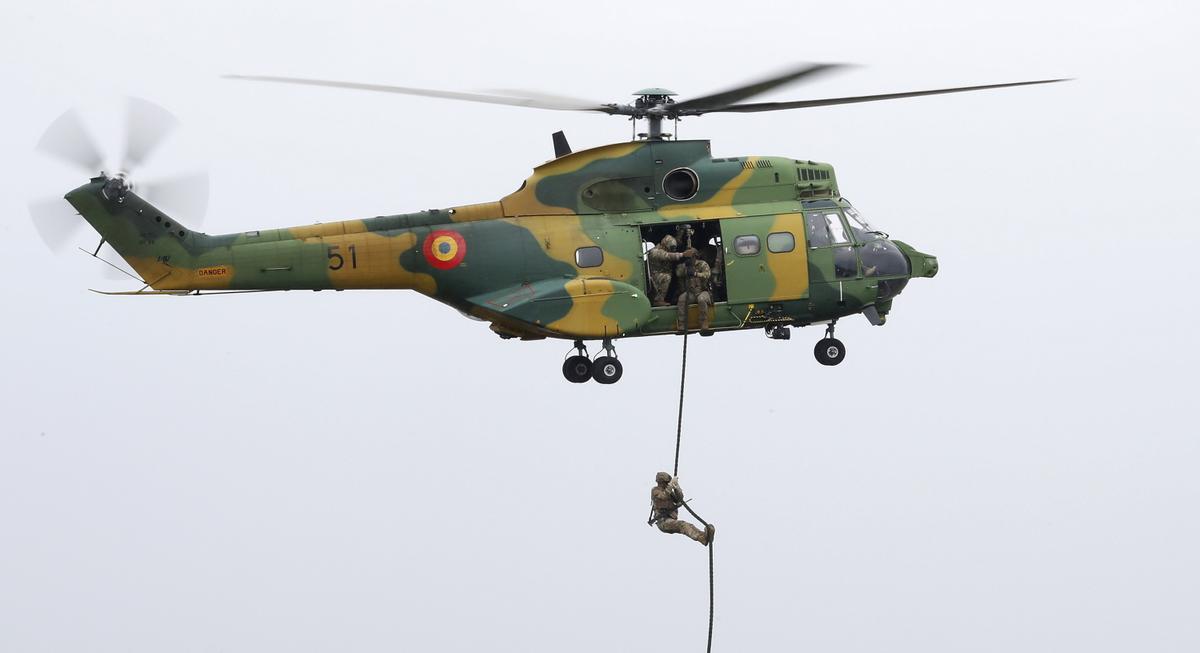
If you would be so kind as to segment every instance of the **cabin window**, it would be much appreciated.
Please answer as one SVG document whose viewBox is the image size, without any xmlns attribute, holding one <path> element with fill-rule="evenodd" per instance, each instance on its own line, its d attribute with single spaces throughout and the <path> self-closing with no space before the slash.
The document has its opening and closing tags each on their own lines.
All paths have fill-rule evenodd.
<svg viewBox="0 0 1200 653">
<path fill-rule="evenodd" d="M 793 251 L 795 248 L 795 239 L 793 234 L 789 232 L 779 232 L 769 234 L 767 240 L 768 250 L 773 253 L 784 253 Z"/>
<path fill-rule="evenodd" d="M 751 256 L 756 255 L 760 252 L 761 244 L 758 236 L 754 235 L 743 235 L 735 238 L 734 245 L 735 253 L 742 256 Z"/>
<path fill-rule="evenodd" d="M 578 267 L 582 268 L 599 267 L 603 262 L 603 250 L 599 247 L 592 246 L 580 248 L 576 250 L 575 257 L 576 263 Z"/>
</svg>

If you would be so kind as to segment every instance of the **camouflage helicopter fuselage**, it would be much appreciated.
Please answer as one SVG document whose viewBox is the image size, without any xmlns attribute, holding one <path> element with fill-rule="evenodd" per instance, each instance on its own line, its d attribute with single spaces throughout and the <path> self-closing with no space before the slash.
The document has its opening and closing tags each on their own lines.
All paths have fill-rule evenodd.
<svg viewBox="0 0 1200 653">
<path fill-rule="evenodd" d="M 708 141 L 643 141 L 608 145 L 563 156 L 539 166 L 517 191 L 495 202 L 358 220 L 222 235 L 195 233 L 103 175 L 67 194 L 66 198 L 155 291 L 176 294 L 212 291 L 311 289 L 412 289 L 489 323 L 503 337 L 587 339 L 616 338 L 675 332 L 675 307 L 651 307 L 644 256 L 648 243 L 678 225 L 694 225 L 721 236 L 708 247 L 721 269 L 722 296 L 711 309 L 711 326 L 717 330 L 818 323 L 864 312 L 878 325 L 909 278 L 935 275 L 937 260 L 844 218 L 850 206 L 840 195 L 832 168 L 826 164 L 776 157 L 712 158 Z M 663 180 L 681 168 L 696 182 L 690 197 L 672 198 Z M 697 323 L 694 305 L 688 322 Z"/>
</svg>

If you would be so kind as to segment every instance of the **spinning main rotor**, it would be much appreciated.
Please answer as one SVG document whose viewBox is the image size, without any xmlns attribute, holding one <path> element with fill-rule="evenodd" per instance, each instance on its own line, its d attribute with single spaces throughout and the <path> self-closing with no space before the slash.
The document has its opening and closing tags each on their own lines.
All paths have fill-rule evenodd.
<svg viewBox="0 0 1200 653">
<path fill-rule="evenodd" d="M 631 104 L 603 103 L 570 97 L 518 90 L 502 90 L 486 94 L 277 76 L 227 75 L 230 79 L 261 81 L 373 91 L 553 110 L 595 112 L 629 117 L 633 120 L 648 120 L 648 131 L 637 136 L 649 140 L 663 140 L 671 136 L 662 131 L 662 121 L 719 112 L 748 113 L 837 105 L 1068 81 L 1064 79 L 1050 79 L 894 93 L 794 101 L 747 103 L 743 101 L 782 86 L 810 80 L 822 74 L 847 68 L 845 64 L 807 64 L 774 76 L 704 96 L 681 101 L 674 100 L 676 93 L 662 88 L 644 89 L 633 94 L 638 98 Z"/>
</svg>

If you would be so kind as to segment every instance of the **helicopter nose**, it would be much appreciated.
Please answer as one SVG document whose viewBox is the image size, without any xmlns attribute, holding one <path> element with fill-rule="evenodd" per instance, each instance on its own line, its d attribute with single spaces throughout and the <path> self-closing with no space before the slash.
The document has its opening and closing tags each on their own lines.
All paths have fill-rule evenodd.
<svg viewBox="0 0 1200 653">
<path fill-rule="evenodd" d="M 938 261 L 935 256 L 921 252 L 906 243 L 899 241 L 893 241 L 901 250 L 908 260 L 910 271 L 910 278 L 922 277 L 927 278 L 931 278 L 935 276 L 939 270 Z"/>
<path fill-rule="evenodd" d="M 922 271 L 920 275 L 914 274 L 911 276 L 920 276 L 928 278 L 932 278 L 937 274 L 939 267 L 938 261 L 936 257 L 931 255 L 922 255 L 921 265 Z M 914 272 L 916 267 L 915 265 L 914 265 Z"/>
</svg>

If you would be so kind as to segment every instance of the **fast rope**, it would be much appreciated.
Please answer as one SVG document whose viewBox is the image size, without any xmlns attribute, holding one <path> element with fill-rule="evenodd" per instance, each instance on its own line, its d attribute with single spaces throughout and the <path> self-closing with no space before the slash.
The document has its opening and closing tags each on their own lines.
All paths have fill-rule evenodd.
<svg viewBox="0 0 1200 653">
<path fill-rule="evenodd" d="M 683 336 L 683 344 L 678 417 L 677 422 L 677 434 L 673 472 L 672 476 L 677 478 L 678 474 L 681 443 L 684 396 L 686 377 L 687 351 L 688 335 L 686 331 Z M 709 616 L 706 652 L 711 653 L 714 616 L 715 595 L 714 588 L 714 556 L 713 551 L 714 545 L 711 541 L 707 543 L 709 574 Z M 709 524 L 690 507 L 689 503 L 685 502 L 681 506 L 708 530 Z"/>
<path fill-rule="evenodd" d="M 682 425 L 685 385 L 686 379 L 687 345 L 688 334 L 685 332 L 683 338 L 683 345 L 678 413 L 677 426 L 677 435 L 673 470 L 672 477 L 678 476 L 679 461 L 681 442 Z"/>
</svg>

